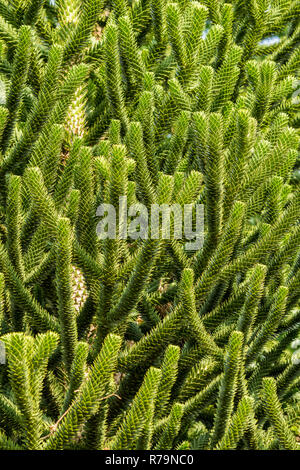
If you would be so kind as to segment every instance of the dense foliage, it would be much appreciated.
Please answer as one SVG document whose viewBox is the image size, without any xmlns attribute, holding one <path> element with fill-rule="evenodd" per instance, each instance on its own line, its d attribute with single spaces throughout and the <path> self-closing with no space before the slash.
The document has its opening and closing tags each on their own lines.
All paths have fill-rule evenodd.
<svg viewBox="0 0 300 470">
<path fill-rule="evenodd" d="M 299 131 L 300 8 L 298 0 L 200 0 L 109 0 L 0 0 L 0 337 L 6 353 L 5 364 L 0 364 L 0 449 L 297 449 L 300 432 L 300 363 L 291 352 L 300 330 L 300 251 L 298 167 Z M 202 249 L 186 252 L 183 239 L 98 239 L 96 209 L 102 202 L 118 206 L 120 196 L 127 196 L 128 203 L 141 202 L 148 208 L 153 204 L 204 204 L 205 235 Z"/>
</svg>

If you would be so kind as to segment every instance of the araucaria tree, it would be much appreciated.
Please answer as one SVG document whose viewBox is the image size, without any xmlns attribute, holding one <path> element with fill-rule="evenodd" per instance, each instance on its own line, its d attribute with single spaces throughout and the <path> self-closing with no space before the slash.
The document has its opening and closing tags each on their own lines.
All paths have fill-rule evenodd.
<svg viewBox="0 0 300 470">
<path fill-rule="evenodd" d="M 0 0 L 0 353 L 0 449 L 147 449 L 298 449 L 300 431 L 300 360 L 291 348 L 300 333 L 300 242 L 299 145 L 300 4 L 298 0 L 173 0 Z M 171 237 L 119 237 L 97 237 L 97 208 L 104 203 L 114 206 L 118 216 L 119 198 L 126 197 L 128 205 L 139 203 L 149 210 L 152 204 L 204 205 L 204 244 L 199 250 L 185 250 L 186 240 L 174 236 L 175 216 L 171 218 Z"/>
</svg>

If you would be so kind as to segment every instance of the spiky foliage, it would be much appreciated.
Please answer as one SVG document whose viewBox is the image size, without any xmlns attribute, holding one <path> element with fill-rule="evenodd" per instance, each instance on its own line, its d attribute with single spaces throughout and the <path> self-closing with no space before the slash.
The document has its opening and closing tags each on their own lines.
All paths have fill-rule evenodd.
<svg viewBox="0 0 300 470">
<path fill-rule="evenodd" d="M 300 335 L 299 226 L 299 2 L 290 0 L 224 1 L 101 0 L 17 1 L 0 0 L 0 343 L 6 359 L 0 361 L 0 449 L 297 449 L 299 445 L 299 363 L 292 358 L 291 343 Z M 135 203 L 194 207 L 197 202 L 205 205 L 204 246 L 196 251 L 185 251 L 185 240 L 176 237 L 175 217 L 171 216 L 171 239 L 143 232 L 135 240 L 123 234 L 127 219 L 116 227 L 116 239 L 97 239 L 97 207 L 102 203 L 113 204 L 118 214 L 120 198 L 126 196 L 129 205 Z"/>
</svg>

